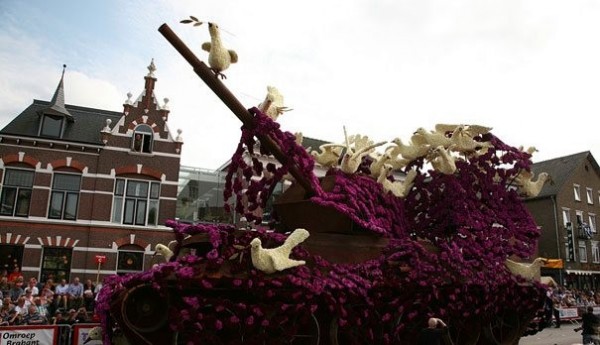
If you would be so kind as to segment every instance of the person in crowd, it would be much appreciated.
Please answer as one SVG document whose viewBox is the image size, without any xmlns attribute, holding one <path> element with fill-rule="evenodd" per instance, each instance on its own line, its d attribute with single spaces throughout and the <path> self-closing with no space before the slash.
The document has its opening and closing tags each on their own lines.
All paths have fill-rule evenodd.
<svg viewBox="0 0 600 345">
<path fill-rule="evenodd" d="M 561 301 L 559 297 L 557 296 L 553 296 L 552 301 L 553 304 L 552 305 L 553 309 L 552 310 L 555 320 L 556 323 L 555 328 L 560 328 L 560 313 L 559 309 L 561 308 Z"/>
<path fill-rule="evenodd" d="M 14 282 L 16 282 L 18 278 L 19 278 L 23 279 L 23 275 L 18 266 L 15 266 L 13 270 L 8 276 L 8 281 L 9 283 Z"/>
<path fill-rule="evenodd" d="M 41 315 L 48 319 L 50 315 L 49 312 L 48 307 L 46 303 L 43 303 L 43 301 L 42 297 L 35 297 L 34 300 L 34 304 L 33 304 L 37 309 L 37 310 L 40 314 Z"/>
<path fill-rule="evenodd" d="M 77 310 L 73 309 L 68 310 L 67 323 L 71 325 L 77 323 Z"/>
<path fill-rule="evenodd" d="M 16 303 L 17 301 L 24 293 L 23 289 L 15 284 L 12 284 L 12 286 L 10 290 L 8 295 L 13 303 Z"/>
<path fill-rule="evenodd" d="M 14 308 L 9 311 L 9 315 L 7 317 L 4 321 L 6 322 L 8 326 L 14 326 L 21 325 L 22 323 L 22 315 L 15 309 L 17 308 Z"/>
<path fill-rule="evenodd" d="M 67 319 L 64 316 L 63 312 L 59 309 L 60 310 L 55 311 L 54 316 L 52 319 L 52 324 L 55 325 L 68 325 L 69 323 Z"/>
<path fill-rule="evenodd" d="M 0 291 L 4 296 L 8 296 L 9 295 L 9 291 L 11 288 L 10 284 L 8 282 L 8 277 L 4 276 L 0 278 Z"/>
<path fill-rule="evenodd" d="M 587 344 L 600 345 L 600 337 L 599 332 L 600 322 L 600 318 L 593 313 L 594 308 L 590 306 L 586 308 L 587 312 L 582 315 L 582 322 L 581 326 L 574 329 L 577 332 L 583 329 L 582 336 L 583 344 Z"/>
<path fill-rule="evenodd" d="M 79 277 L 75 277 L 72 282 L 69 286 L 68 290 L 69 308 L 77 309 L 83 305 L 83 290 L 84 292 L 83 284 L 80 283 Z"/>
<path fill-rule="evenodd" d="M 92 279 L 87 279 L 84 285 L 84 289 L 83 298 L 84 306 L 86 310 L 90 311 L 94 310 L 95 301 L 95 297 L 94 293 L 95 287 L 91 280 Z"/>
<path fill-rule="evenodd" d="M 33 304 L 34 298 L 34 297 L 31 290 L 27 290 L 29 291 L 25 291 L 23 297 L 25 297 L 26 301 L 26 307 L 27 307 L 32 304 Z"/>
<path fill-rule="evenodd" d="M 9 322 L 7 320 L 9 313 L 14 307 L 10 301 L 11 300 L 6 301 L 6 299 L 3 304 L 0 308 L 0 326 L 8 326 Z"/>
<path fill-rule="evenodd" d="M 37 286 L 37 280 L 35 277 L 31 277 L 28 282 L 27 286 L 24 289 L 25 292 L 30 291 L 34 297 L 39 295 L 39 290 Z"/>
<path fill-rule="evenodd" d="M 30 305 L 28 309 L 28 313 L 25 315 L 23 319 L 23 323 L 29 325 L 43 325 L 48 323 L 46 317 L 41 315 L 38 311 L 37 307 L 34 305 Z"/>
<path fill-rule="evenodd" d="M 423 329 L 420 334 L 418 345 L 441 345 L 445 342 L 444 338 L 448 336 L 448 330 L 447 326 L 441 319 L 432 317 L 428 321 L 428 327 Z"/>
<path fill-rule="evenodd" d="M 55 302 L 56 308 L 64 307 L 66 309 L 68 306 L 68 300 L 69 286 L 66 281 L 66 279 L 61 279 L 61 280 L 60 284 L 56 286 L 55 291 Z"/>
<path fill-rule="evenodd" d="M 88 319 L 87 311 L 85 307 L 82 307 L 78 309 L 77 314 L 75 319 L 77 323 L 85 323 L 89 322 L 89 317 Z"/>
<path fill-rule="evenodd" d="M 28 311 L 28 309 L 26 305 L 26 299 L 23 295 L 22 297 L 18 298 L 17 302 L 14 308 L 17 312 L 18 313 L 22 316 L 26 315 Z"/>
</svg>

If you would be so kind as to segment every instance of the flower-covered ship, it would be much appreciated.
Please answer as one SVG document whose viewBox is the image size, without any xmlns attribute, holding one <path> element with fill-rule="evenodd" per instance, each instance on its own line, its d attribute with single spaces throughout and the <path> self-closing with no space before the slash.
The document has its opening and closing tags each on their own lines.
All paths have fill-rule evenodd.
<svg viewBox="0 0 600 345">
<path fill-rule="evenodd" d="M 517 344 L 520 337 L 535 331 L 531 323 L 543 302 L 545 288 L 538 282 L 512 273 L 504 264 L 509 257 L 528 260 L 535 252 L 539 230 L 521 200 L 514 181 L 531 167 L 531 155 L 502 142 L 483 126 L 441 126 L 434 131 L 418 130 L 410 143 L 413 150 L 422 146 L 421 155 L 411 156 L 399 140 L 384 153 L 363 155 L 349 172 L 351 155 L 370 145 L 366 137 L 356 136 L 346 141 L 342 158 L 328 169 L 326 176 L 318 179 L 314 174 L 315 158 L 296 142 L 295 135 L 281 130 L 279 125 L 257 108 L 244 109 L 212 72 L 185 47 L 165 24 L 159 30 L 190 63 L 194 70 L 243 122 L 241 140 L 230 164 L 225 194 L 227 200 L 235 195 L 236 207 L 249 221 L 260 224 L 257 210 L 264 207 L 276 184 L 289 173 L 295 182 L 274 204 L 277 221 L 273 229 L 261 227 L 239 229 L 232 225 L 171 223 L 177 243 L 171 260 L 142 273 L 105 279 L 98 306 L 107 344 L 116 327 L 134 344 L 414 344 L 429 317 L 435 316 L 447 321 L 450 339 L 456 344 Z M 250 242 L 258 237 L 265 248 L 279 247 L 293 230 L 305 228 L 311 236 L 292 250 L 291 257 L 306 264 L 270 274 L 257 269 L 252 263 Z M 404 183 L 387 174 L 393 168 L 408 174 Z M 273 155 L 281 164 L 263 164 L 258 156 Z"/>
</svg>

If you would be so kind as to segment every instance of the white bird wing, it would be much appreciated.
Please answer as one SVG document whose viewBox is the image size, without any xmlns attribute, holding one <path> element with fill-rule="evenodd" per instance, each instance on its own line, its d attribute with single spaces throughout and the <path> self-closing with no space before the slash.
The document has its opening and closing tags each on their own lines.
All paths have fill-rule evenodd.
<svg viewBox="0 0 600 345">
<path fill-rule="evenodd" d="M 238 57 L 237 53 L 233 50 L 228 50 L 230 58 L 231 63 L 237 63 L 238 61 Z"/>
<path fill-rule="evenodd" d="M 210 52 L 211 48 L 211 42 L 206 42 L 202 44 L 201 48 L 205 51 Z"/>
<path fill-rule="evenodd" d="M 488 127 L 477 125 L 469 125 L 467 128 L 468 131 L 471 136 L 474 137 L 480 135 L 489 133 L 492 129 L 492 127 Z"/>
<path fill-rule="evenodd" d="M 448 132 L 453 132 L 459 125 L 440 124 L 436 124 L 435 126 L 435 130 L 440 133 L 444 134 Z"/>
</svg>

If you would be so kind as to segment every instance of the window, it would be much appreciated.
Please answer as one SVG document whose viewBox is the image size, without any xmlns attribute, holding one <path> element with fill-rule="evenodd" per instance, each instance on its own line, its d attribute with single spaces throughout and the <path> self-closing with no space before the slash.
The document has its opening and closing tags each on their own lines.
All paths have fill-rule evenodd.
<svg viewBox="0 0 600 345">
<path fill-rule="evenodd" d="M 581 201 L 580 194 L 580 186 L 576 184 L 575 183 L 573 188 L 574 192 L 574 197 L 576 201 Z"/>
<path fill-rule="evenodd" d="M 121 274 L 120 275 L 134 272 L 138 272 L 143 270 L 144 257 L 144 253 L 143 249 L 135 245 L 127 245 L 119 248 L 117 263 L 117 274 Z"/>
<path fill-rule="evenodd" d="M 15 266 L 16 267 L 22 268 L 22 262 L 24 246 L 10 245 L 4 244 L 0 244 L 0 269 L 6 269 L 9 273 L 13 271 Z"/>
<path fill-rule="evenodd" d="M 586 192 L 587 202 L 589 204 L 593 204 L 593 190 L 590 188 L 586 188 Z"/>
<path fill-rule="evenodd" d="M 590 212 L 589 217 L 589 224 L 592 233 L 596 233 L 597 232 L 596 223 L 596 218 L 595 214 L 591 214 Z"/>
<path fill-rule="evenodd" d="M 69 282 L 70 269 L 71 265 L 72 249 L 61 247 L 43 247 L 43 254 L 40 281 L 44 281 L 49 278 L 53 278 L 54 282 L 60 282 L 61 279 L 65 279 Z"/>
<path fill-rule="evenodd" d="M 154 182 L 126 179 L 116 179 L 115 183 L 112 221 L 118 223 L 136 225 L 157 225 L 158 217 L 158 210 L 160 191 L 160 183 Z"/>
<path fill-rule="evenodd" d="M 1 204 L 0 211 L 0 215 L 27 217 L 29 213 L 29 211 L 32 189 L 34 176 L 34 172 L 30 170 L 5 169 L 4 183 L 0 200 Z"/>
<path fill-rule="evenodd" d="M 153 139 L 154 132 L 150 126 L 146 125 L 138 125 L 134 131 L 132 138 L 132 150 L 137 152 L 152 153 Z"/>
<path fill-rule="evenodd" d="M 580 226 L 583 222 L 583 211 L 577 210 L 576 211 L 576 226 Z"/>
<path fill-rule="evenodd" d="M 568 209 L 563 208 L 562 212 L 563 218 L 563 224 L 565 228 L 567 227 L 568 223 L 571 223 L 570 212 L 570 210 Z"/>
<path fill-rule="evenodd" d="M 592 253 L 592 257 L 593 263 L 600 263 L 600 249 L 597 241 L 592 241 L 591 243 Z"/>
<path fill-rule="evenodd" d="M 585 243 L 586 242 L 580 242 L 579 245 L 579 250 L 580 262 L 585 263 L 588 261 L 587 258 L 587 249 Z"/>
<path fill-rule="evenodd" d="M 60 116 L 44 115 L 42 119 L 41 129 L 40 136 L 47 137 L 53 137 L 60 138 L 62 133 L 64 117 Z"/>
<path fill-rule="evenodd" d="M 75 220 L 77 215 L 78 202 L 81 180 L 81 175 L 55 173 L 53 181 L 48 217 L 52 219 L 60 219 Z"/>
</svg>

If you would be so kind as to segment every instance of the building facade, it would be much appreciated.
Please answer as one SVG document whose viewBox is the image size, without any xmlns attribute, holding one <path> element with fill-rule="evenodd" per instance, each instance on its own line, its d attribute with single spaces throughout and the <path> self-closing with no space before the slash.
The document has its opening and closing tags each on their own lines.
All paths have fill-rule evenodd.
<svg viewBox="0 0 600 345">
<path fill-rule="evenodd" d="M 95 281 L 109 274 L 121 274 L 144 270 L 152 264 L 155 244 L 168 242 L 174 239 L 172 230 L 164 226 L 166 220 L 175 218 L 178 179 L 182 142 L 179 136 L 174 139 L 168 128 L 169 111 L 166 98 L 161 106 L 154 95 L 155 67 L 152 61 L 144 80 L 144 89 L 134 102 L 129 93 L 122 112 L 116 112 L 65 104 L 64 83 L 64 71 L 51 102 L 36 100 L 0 131 L 0 267 L 10 272 L 17 266 L 26 278 L 35 277 L 44 282 L 47 278 L 71 280 L 74 276 Z"/>
<path fill-rule="evenodd" d="M 537 250 L 541 257 L 561 259 L 564 261 L 564 269 L 554 269 L 546 268 L 542 270 L 542 275 L 552 276 L 556 281 L 565 286 L 583 289 L 600 289 L 600 235 L 598 231 L 596 218 L 600 213 L 600 168 L 591 153 L 589 151 L 536 163 L 532 167 L 532 171 L 536 174 L 543 172 L 548 172 L 552 180 L 544 186 L 541 192 L 537 197 L 525 200 L 526 205 L 541 228 L 541 236 Z"/>
</svg>

